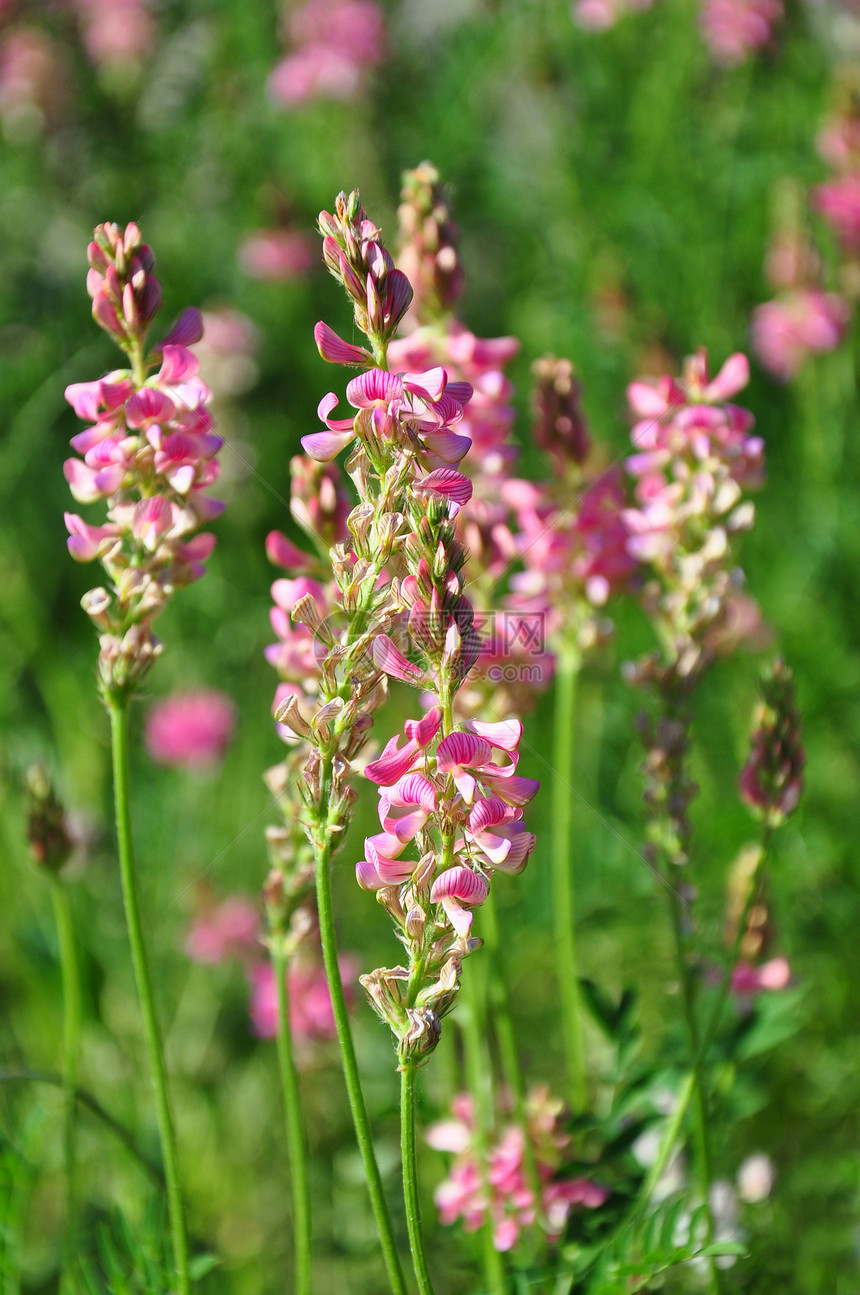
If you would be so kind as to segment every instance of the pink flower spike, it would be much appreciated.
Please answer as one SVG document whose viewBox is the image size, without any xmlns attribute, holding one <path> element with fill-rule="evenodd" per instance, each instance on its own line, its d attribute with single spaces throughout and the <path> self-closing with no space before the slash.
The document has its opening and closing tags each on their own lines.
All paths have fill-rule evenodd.
<svg viewBox="0 0 860 1295">
<path fill-rule="evenodd" d="M 337 334 L 323 321 L 319 321 L 314 327 L 314 338 L 320 355 L 325 361 L 352 367 L 365 367 L 373 362 L 373 356 L 365 349 L 348 343 Z"/>
<path fill-rule="evenodd" d="M 374 664 L 385 673 L 394 678 L 421 687 L 425 686 L 426 679 L 423 671 L 412 663 L 402 654 L 388 635 L 381 634 L 371 644 L 371 654 Z"/>
<path fill-rule="evenodd" d="M 717 403 L 725 401 L 748 385 L 750 375 L 749 362 L 746 356 L 742 353 L 735 353 L 726 360 L 717 376 L 707 385 L 703 394 L 706 400 Z"/>
<path fill-rule="evenodd" d="M 444 468 L 435 470 L 426 477 L 416 483 L 414 487 L 416 491 L 433 491 L 450 499 L 459 506 L 466 504 L 472 497 L 473 488 L 471 480 L 464 475 L 452 469 Z"/>
</svg>

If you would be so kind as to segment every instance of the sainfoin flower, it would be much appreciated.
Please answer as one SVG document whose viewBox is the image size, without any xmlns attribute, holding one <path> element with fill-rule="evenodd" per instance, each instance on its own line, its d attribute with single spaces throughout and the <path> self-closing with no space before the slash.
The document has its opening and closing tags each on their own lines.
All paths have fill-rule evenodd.
<svg viewBox="0 0 860 1295">
<path fill-rule="evenodd" d="M 231 895 L 214 907 L 207 905 L 196 916 L 189 927 L 184 944 L 185 953 L 194 961 L 204 964 L 217 964 L 229 959 L 247 957 L 260 950 L 260 915 L 257 906 L 241 895 Z"/>
<path fill-rule="evenodd" d="M 783 17 L 783 0 L 703 0 L 700 18 L 702 32 L 714 62 L 724 66 L 733 66 L 741 63 L 771 40 L 773 28 Z"/>
<path fill-rule="evenodd" d="M 335 1038 L 336 1031 L 331 999 L 322 963 L 312 958 L 302 955 L 291 958 L 287 973 L 287 979 L 290 1025 L 294 1041 L 300 1048 Z M 277 991 L 272 964 L 267 961 L 254 967 L 250 975 L 251 995 L 249 1008 L 254 1032 L 259 1038 L 273 1038 L 277 1033 Z M 342 954 L 339 960 L 342 981 L 346 987 L 354 983 L 356 971 L 354 959 Z"/>
<path fill-rule="evenodd" d="M 782 294 L 775 299 L 758 306 L 753 312 L 751 324 L 751 338 L 753 349 L 763 365 L 778 378 L 786 382 L 795 376 L 809 355 L 833 351 L 843 337 L 850 315 L 848 303 L 839 294 L 810 289 L 804 289 Z"/>
<path fill-rule="evenodd" d="M 155 258 L 133 223 L 124 230 L 113 224 L 99 226 L 88 249 L 89 269 L 87 284 L 95 320 L 126 354 L 130 367 L 113 371 L 101 380 L 69 385 L 65 397 L 88 426 L 71 440 L 79 457 L 67 459 L 63 469 L 74 498 L 83 504 L 107 501 L 107 523 L 92 525 L 76 514 L 66 514 L 69 551 L 80 562 L 100 560 L 110 581 L 109 587 L 90 590 L 82 604 L 100 630 L 99 683 L 106 700 L 134 688 L 161 647 L 150 626 L 176 589 L 201 577 L 216 538 L 198 529 L 220 513 L 224 505 L 207 494 L 218 475 L 216 456 L 223 442 L 214 432 L 208 408 L 210 393 L 197 375 L 199 363 L 190 347 L 203 335 L 200 311 L 187 309 L 169 334 L 147 353 L 146 336 L 161 302 L 161 288 L 153 272 Z"/>
<path fill-rule="evenodd" d="M 607 1199 L 608 1191 L 589 1177 L 560 1177 L 557 1172 L 571 1140 L 562 1125 L 563 1105 L 544 1087 L 534 1087 L 527 1096 L 525 1127 L 513 1122 L 504 1123 L 483 1155 L 479 1152 L 472 1097 L 461 1093 L 452 1100 L 451 1117 L 430 1126 L 425 1137 L 430 1147 L 454 1155 L 448 1178 L 435 1191 L 434 1198 L 443 1226 L 460 1220 L 468 1233 L 490 1223 L 495 1248 L 503 1252 L 515 1247 L 523 1231 L 538 1223 L 551 1243 L 561 1238 L 570 1213 L 577 1208 L 598 1208 Z M 538 1182 L 539 1200 L 535 1196 L 526 1168 L 526 1149 L 529 1144 Z"/>
<path fill-rule="evenodd" d="M 147 713 L 144 732 L 145 744 L 150 755 L 159 764 L 200 768 L 215 765 L 221 760 L 232 738 L 236 721 L 236 708 L 231 698 L 218 690 L 202 690 L 175 694 L 154 704 Z"/>
<path fill-rule="evenodd" d="M 381 10 L 372 0 L 308 0 L 289 12 L 285 30 L 292 51 L 273 69 L 268 81 L 269 92 L 274 99 L 290 107 L 319 98 L 349 100 L 360 91 L 369 71 L 380 62 L 384 48 L 384 28 Z"/>
</svg>

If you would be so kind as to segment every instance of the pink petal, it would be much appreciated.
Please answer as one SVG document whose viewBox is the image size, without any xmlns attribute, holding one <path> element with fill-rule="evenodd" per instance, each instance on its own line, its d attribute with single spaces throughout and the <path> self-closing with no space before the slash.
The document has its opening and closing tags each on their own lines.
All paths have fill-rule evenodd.
<svg viewBox="0 0 860 1295">
<path fill-rule="evenodd" d="M 319 321 L 314 328 L 314 338 L 321 357 L 328 362 L 363 368 L 372 362 L 372 355 L 366 349 L 347 343 L 324 322 Z"/>
<path fill-rule="evenodd" d="M 201 311 L 195 307 L 188 307 L 180 316 L 173 328 L 163 341 L 162 348 L 154 348 L 158 351 L 170 344 L 177 344 L 181 346 L 188 346 L 200 341 L 203 336 L 203 323 Z"/>
<path fill-rule="evenodd" d="M 191 377 L 196 376 L 199 370 L 199 362 L 196 356 L 185 347 L 175 344 L 164 344 L 163 351 L 163 359 L 158 376 L 158 380 L 168 385 L 183 381 Z"/>
<path fill-rule="evenodd" d="M 408 660 L 398 649 L 389 636 L 381 634 L 372 642 L 371 655 L 375 665 L 390 676 L 405 682 L 423 686 L 425 679 L 424 672 Z"/>
<path fill-rule="evenodd" d="M 353 440 L 355 435 L 351 420 L 345 420 L 349 427 L 348 431 L 333 431 L 309 434 L 301 438 L 301 443 L 308 456 L 319 462 L 327 462 L 332 460 Z"/>
<path fill-rule="evenodd" d="M 479 736 L 461 731 L 455 731 L 443 739 L 439 745 L 437 753 L 437 769 L 443 773 L 450 772 L 459 767 L 469 767 L 474 768 L 489 762 L 492 754 L 489 743 Z"/>
<path fill-rule="evenodd" d="M 453 500 L 457 505 L 462 505 L 468 502 L 472 495 L 473 488 L 471 480 L 462 474 L 451 469 L 444 468 L 434 470 L 428 476 L 416 483 L 414 489 L 418 491 L 433 491 Z"/>
<path fill-rule="evenodd" d="M 140 427 L 149 422 L 163 423 L 173 418 L 176 412 L 175 404 L 165 393 L 151 386 L 145 386 L 135 393 L 129 400 L 126 407 L 126 419 L 130 427 Z"/>
<path fill-rule="evenodd" d="M 295 545 L 284 535 L 278 531 L 271 531 L 266 539 L 265 546 L 267 556 L 270 562 L 288 569 L 298 569 L 307 568 L 311 562 L 309 555 Z"/>
<path fill-rule="evenodd" d="M 352 418 L 334 420 L 327 418 L 330 411 L 338 405 L 338 397 L 333 393 L 328 393 L 319 403 L 317 412 L 320 419 L 331 431 L 344 432 L 354 429 L 354 422 Z"/>
<path fill-rule="evenodd" d="M 446 898 L 452 898 L 466 905 L 479 905 L 486 900 L 489 888 L 485 879 L 469 868 L 462 865 L 456 865 L 440 874 L 433 883 L 430 894 L 431 902 L 437 903 Z"/>
<path fill-rule="evenodd" d="M 101 381 L 71 384 L 65 388 L 65 398 L 72 406 L 78 417 L 88 421 L 94 421 L 97 417 L 101 401 Z"/>
<path fill-rule="evenodd" d="M 349 381 L 346 391 L 347 401 L 356 408 L 369 408 L 377 402 L 388 404 L 402 397 L 403 389 L 401 379 L 388 371 L 377 369 L 371 369 Z"/>
<path fill-rule="evenodd" d="M 706 400 L 717 402 L 727 400 L 747 385 L 750 377 L 749 361 L 744 353 L 735 353 L 727 359 L 720 371 L 705 389 L 704 395 Z"/>
</svg>

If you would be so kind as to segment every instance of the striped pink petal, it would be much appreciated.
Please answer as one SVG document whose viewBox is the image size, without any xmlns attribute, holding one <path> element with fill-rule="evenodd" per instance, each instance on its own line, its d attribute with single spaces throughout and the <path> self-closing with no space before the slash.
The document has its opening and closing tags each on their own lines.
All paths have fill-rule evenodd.
<svg viewBox="0 0 860 1295">
<path fill-rule="evenodd" d="M 171 420 L 176 412 L 176 405 L 165 393 L 151 386 L 145 386 L 136 392 L 128 401 L 126 407 L 126 419 L 130 427 L 141 427 L 150 422 L 161 423 Z"/>
<path fill-rule="evenodd" d="M 425 680 L 424 672 L 408 660 L 399 650 L 389 636 L 381 634 L 372 642 L 371 653 L 374 664 L 388 675 L 401 681 L 422 686 Z"/>
<path fill-rule="evenodd" d="M 329 419 L 328 414 L 339 404 L 337 394 L 329 392 L 319 401 L 317 412 L 320 419 L 331 431 L 345 432 L 353 429 L 353 421 L 352 417 L 345 419 Z"/>
<path fill-rule="evenodd" d="M 425 400 L 433 402 L 438 401 L 446 388 L 447 380 L 447 374 L 444 368 L 438 366 L 422 373 L 403 373 L 402 378 L 402 384 L 405 389 Z"/>
<path fill-rule="evenodd" d="M 438 748 L 437 755 L 437 767 L 443 774 L 462 767 L 477 768 L 489 762 L 492 754 L 490 745 L 482 738 L 474 734 L 459 731 L 455 731 L 443 739 Z"/>
<path fill-rule="evenodd" d="M 407 741 L 402 750 L 398 750 L 399 737 L 394 736 L 386 745 L 381 756 L 366 765 L 364 775 L 377 785 L 390 786 L 395 783 L 408 772 L 418 751 L 418 744 L 413 740 Z"/>
<path fill-rule="evenodd" d="M 459 903 L 469 905 L 479 905 L 486 900 L 489 888 L 485 879 L 466 866 L 458 865 L 444 871 L 433 882 L 430 895 L 431 902 L 437 903 L 447 898 L 456 899 Z"/>
<path fill-rule="evenodd" d="M 379 402 L 386 404 L 402 398 L 403 388 L 401 380 L 398 376 L 387 371 L 373 368 L 354 378 L 347 384 L 346 397 L 350 404 L 357 408 L 368 408 Z"/>
<path fill-rule="evenodd" d="M 479 736 L 496 748 L 511 752 L 516 751 L 523 732 L 523 725 L 519 720 L 513 719 L 493 722 L 476 720 L 468 721 L 466 726 L 469 731 Z"/>
<path fill-rule="evenodd" d="M 481 775 L 481 782 L 499 797 L 514 805 L 523 805 L 532 799 L 540 787 L 540 781 L 520 776 L 512 776 L 501 773 L 497 775 Z"/>
<path fill-rule="evenodd" d="M 195 307 L 190 307 L 183 311 L 173 328 L 165 338 L 161 348 L 155 348 L 156 352 L 170 344 L 176 344 L 186 347 L 200 341 L 203 336 L 203 321 L 201 311 Z"/>
<path fill-rule="evenodd" d="M 434 706 L 419 720 L 406 720 L 404 726 L 407 737 L 414 740 L 423 749 L 431 742 L 436 735 L 442 722 L 442 712 L 440 707 Z"/>
<path fill-rule="evenodd" d="M 199 362 L 196 356 L 186 347 L 174 343 L 164 344 L 162 352 L 163 357 L 158 376 L 158 380 L 166 384 L 172 384 L 184 381 L 189 378 L 196 376 L 199 371 Z"/>
<path fill-rule="evenodd" d="M 337 334 L 323 321 L 319 321 L 314 328 L 314 338 L 321 357 L 328 362 L 357 367 L 364 367 L 372 362 L 372 355 L 363 348 L 348 343 Z"/>
<path fill-rule="evenodd" d="M 464 475 L 452 469 L 444 468 L 435 470 L 414 485 L 415 491 L 432 491 L 442 495 L 461 506 L 469 501 L 472 495 L 473 488 L 471 480 Z"/>
<path fill-rule="evenodd" d="M 446 463 L 455 464 L 461 461 L 471 447 L 472 441 L 470 437 L 457 434 L 449 431 L 423 433 L 422 438 L 425 446 L 429 452 Z"/>
</svg>

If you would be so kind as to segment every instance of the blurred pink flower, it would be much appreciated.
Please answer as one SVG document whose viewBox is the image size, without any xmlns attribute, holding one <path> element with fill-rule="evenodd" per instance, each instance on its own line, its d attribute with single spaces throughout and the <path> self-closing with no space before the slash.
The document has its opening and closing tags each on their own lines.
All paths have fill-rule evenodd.
<svg viewBox="0 0 860 1295">
<path fill-rule="evenodd" d="M 758 306 L 753 313 L 751 324 L 752 347 L 764 367 L 784 382 L 794 377 L 810 354 L 828 352 L 835 348 L 843 336 L 850 314 L 849 305 L 840 295 L 812 289 L 805 289 L 783 294 L 771 301 Z"/>
<path fill-rule="evenodd" d="M 65 114 L 68 87 L 60 47 L 42 31 L 34 27 L 20 27 L 4 34 L 0 39 L 0 114 L 7 136 L 27 138 L 39 134 L 45 125 L 57 124 Z"/>
<path fill-rule="evenodd" d="M 94 64 L 101 67 L 140 65 L 148 59 L 154 49 L 157 31 L 147 0 L 71 0 L 72 6 L 76 11 L 82 28 L 82 39 L 86 53 Z"/>
<path fill-rule="evenodd" d="M 714 61 L 721 66 L 732 66 L 742 63 L 752 54 L 770 41 L 773 27 L 783 16 L 782 0 L 704 0 L 700 16 L 700 22 L 704 38 Z"/>
<path fill-rule="evenodd" d="M 488 1148 L 483 1165 L 476 1145 L 473 1103 L 467 1094 L 457 1094 L 451 1104 L 451 1117 L 429 1126 L 425 1139 L 432 1148 L 455 1155 L 448 1178 L 437 1187 L 434 1198 L 443 1226 L 461 1220 L 467 1232 L 475 1231 L 486 1222 L 491 1222 L 494 1247 L 503 1253 L 516 1245 L 523 1229 L 530 1227 L 537 1219 L 535 1193 L 529 1185 L 525 1162 L 525 1149 L 530 1142 L 539 1184 L 541 1223 L 549 1241 L 554 1244 L 562 1234 L 571 1211 L 576 1207 L 597 1208 L 607 1199 L 608 1191 L 588 1178 L 555 1178 L 571 1139 L 562 1127 L 563 1105 L 545 1086 L 536 1086 L 528 1093 L 526 1127 L 511 1123 L 506 1124 Z"/>
<path fill-rule="evenodd" d="M 237 895 L 229 897 L 216 907 L 204 911 L 194 919 L 188 931 L 184 947 L 187 954 L 194 961 L 206 964 L 216 964 L 231 958 L 245 955 L 259 947 L 260 916 L 257 907 L 246 898 Z"/>
<path fill-rule="evenodd" d="M 788 959 L 783 956 L 778 956 L 759 966 L 743 961 L 737 963 L 732 972 L 731 992 L 740 997 L 751 997 L 763 991 L 777 991 L 787 987 L 791 979 L 791 968 Z"/>
<path fill-rule="evenodd" d="M 367 71 L 380 62 L 384 47 L 384 28 L 381 10 L 370 0 L 310 0 L 289 14 L 286 32 L 293 51 L 273 69 L 268 81 L 269 93 L 288 108 L 318 98 L 351 99 L 362 89 Z"/>
<path fill-rule="evenodd" d="M 315 253 L 309 237 L 303 232 L 289 229 L 266 229 L 253 232 L 245 237 L 240 245 L 238 255 L 240 268 L 250 277 L 272 282 L 290 280 L 304 276 L 315 263 Z"/>
<path fill-rule="evenodd" d="M 860 169 L 842 174 L 818 186 L 813 193 L 813 205 L 833 228 L 844 249 L 849 252 L 860 252 Z"/>
<path fill-rule="evenodd" d="M 294 1042 L 300 1046 L 335 1038 L 336 1030 L 330 995 L 324 970 L 321 962 L 306 960 L 298 956 L 291 959 L 287 975 L 290 1021 Z M 260 1038 L 271 1038 L 277 1034 L 277 991 L 271 962 L 265 962 L 254 967 L 250 974 L 251 992 L 250 1011 L 254 1033 Z M 350 990 L 356 978 L 357 966 L 355 959 L 348 955 L 341 955 L 338 960 L 341 977 L 345 989 Z"/>
<path fill-rule="evenodd" d="M 157 763 L 174 766 L 204 767 L 216 764 L 222 757 L 233 735 L 236 721 L 235 705 L 226 694 L 212 689 L 175 694 L 153 705 L 148 712 L 145 723 L 145 745 L 150 755 Z"/>
<path fill-rule="evenodd" d="M 577 0 L 572 9 L 572 16 L 575 23 L 582 28 L 593 31 L 602 31 L 611 28 L 628 12 L 645 10 L 651 8 L 652 0 Z"/>
</svg>

